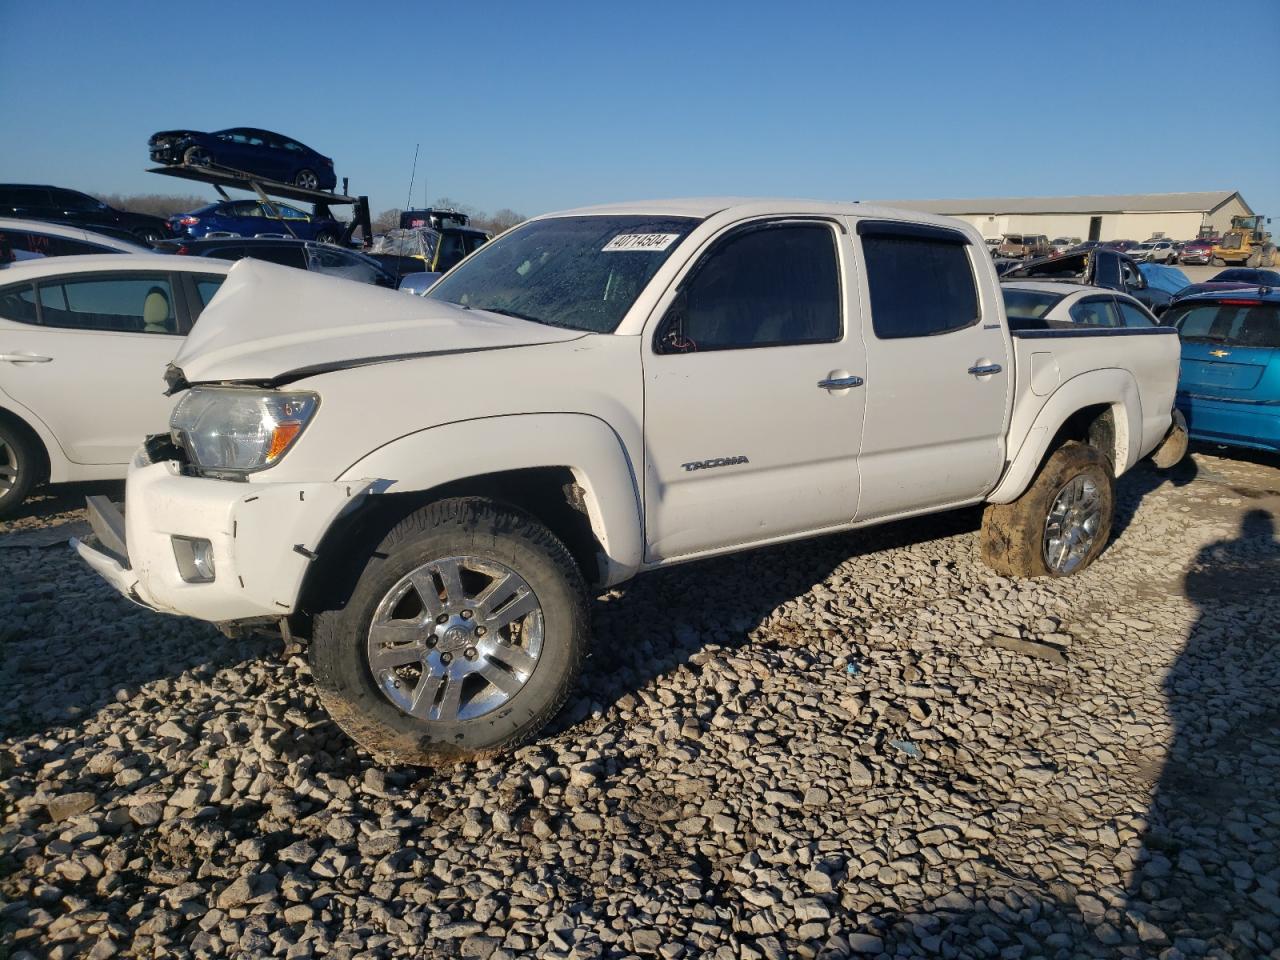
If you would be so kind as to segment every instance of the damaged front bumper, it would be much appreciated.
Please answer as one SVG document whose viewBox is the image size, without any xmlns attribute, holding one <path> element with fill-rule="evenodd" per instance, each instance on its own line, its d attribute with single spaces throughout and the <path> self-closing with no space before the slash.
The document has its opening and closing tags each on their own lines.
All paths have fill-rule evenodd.
<svg viewBox="0 0 1280 960">
<path fill-rule="evenodd" d="M 308 568 L 317 556 L 319 545 L 335 519 L 359 501 L 370 488 L 368 482 L 279 483 L 230 481 L 185 475 L 176 461 L 153 462 L 141 451 L 127 475 L 125 511 L 101 497 L 89 498 L 87 506 L 93 534 L 70 543 L 80 556 L 124 597 L 157 611 L 188 616 L 220 624 L 277 619 L 294 613 Z M 207 543 L 207 578 L 192 582 L 189 559 L 184 566 L 184 551 L 191 542 Z"/>
</svg>

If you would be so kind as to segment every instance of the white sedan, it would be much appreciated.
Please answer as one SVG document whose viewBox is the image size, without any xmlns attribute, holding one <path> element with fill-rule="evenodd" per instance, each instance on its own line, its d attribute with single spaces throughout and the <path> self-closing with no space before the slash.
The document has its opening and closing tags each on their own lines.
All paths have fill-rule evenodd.
<svg viewBox="0 0 1280 960">
<path fill-rule="evenodd" d="M 108 255 L 51 257 L 16 262 L 0 272 L 0 516 L 15 509 L 36 484 L 124 478 L 131 456 L 146 435 L 166 431 L 171 402 L 165 395 L 164 372 L 203 308 L 219 288 L 232 264 L 215 260 L 144 253 L 130 256 Z"/>
<path fill-rule="evenodd" d="M 1065 281 L 1014 280 L 1001 282 L 1001 289 L 1011 330 L 1060 330 L 1068 332 L 1082 327 L 1127 329 L 1156 327 L 1160 323 L 1141 303 L 1125 294 L 1113 290 Z"/>
</svg>

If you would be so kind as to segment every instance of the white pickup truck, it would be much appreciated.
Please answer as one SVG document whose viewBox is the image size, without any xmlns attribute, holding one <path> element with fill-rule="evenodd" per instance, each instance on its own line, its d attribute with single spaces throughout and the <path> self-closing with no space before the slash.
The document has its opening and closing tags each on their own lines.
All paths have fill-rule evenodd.
<svg viewBox="0 0 1280 960">
<path fill-rule="evenodd" d="M 588 593 L 669 564 L 985 502 L 982 559 L 1006 576 L 1061 576 L 1084 570 L 1104 548 L 1112 524 L 1114 479 L 1154 450 L 1167 463 L 1181 457 L 1186 437 L 1171 417 L 1180 353 L 1176 331 L 1156 326 L 1100 329 L 1007 321 L 1000 286 L 979 233 L 958 221 L 848 202 L 687 200 L 596 207 L 536 218 L 477 250 L 421 299 L 248 261 L 237 263 L 166 375 L 177 397 L 169 434 L 149 438 L 130 469 L 124 515 L 101 499 L 90 504 L 95 535 L 76 545 L 81 555 L 124 594 L 158 611 L 195 616 L 231 630 L 270 625 L 308 642 L 316 685 L 333 718 L 364 747 L 390 761 L 432 763 L 501 750 L 536 732 L 565 702 L 589 645 Z"/>
</svg>

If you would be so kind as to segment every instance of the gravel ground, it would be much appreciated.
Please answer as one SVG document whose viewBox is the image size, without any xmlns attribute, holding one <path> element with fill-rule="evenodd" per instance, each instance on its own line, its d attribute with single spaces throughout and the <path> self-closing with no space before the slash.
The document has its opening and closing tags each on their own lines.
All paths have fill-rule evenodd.
<svg viewBox="0 0 1280 960">
<path fill-rule="evenodd" d="M 1280 957 L 1280 548 L 1280 461 L 1199 451 L 1169 479 L 1143 466 L 1120 482 L 1117 538 L 1091 571 L 1063 582 L 1014 582 L 991 575 L 977 562 L 976 513 L 970 511 L 673 569 L 606 594 L 594 607 L 598 642 L 577 698 L 539 741 L 499 760 L 441 772 L 377 768 L 352 747 L 317 706 L 303 658 L 282 656 L 279 641 L 229 641 L 202 624 L 150 614 L 117 598 L 55 540 L 81 518 L 70 495 L 47 500 L 0 530 L 0 957 L 216 956 L 591 957 Z"/>
</svg>

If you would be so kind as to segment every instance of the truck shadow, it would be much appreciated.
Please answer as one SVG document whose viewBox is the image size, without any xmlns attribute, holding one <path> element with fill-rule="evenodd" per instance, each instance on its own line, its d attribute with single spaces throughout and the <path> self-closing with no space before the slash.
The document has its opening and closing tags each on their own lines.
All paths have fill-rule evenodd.
<svg viewBox="0 0 1280 960">
<path fill-rule="evenodd" d="M 690 563 L 644 575 L 601 598 L 594 607 L 595 642 L 578 687 L 580 694 L 553 723 L 548 733 L 560 732 L 576 723 L 594 709 L 605 709 L 663 674 L 693 660 L 708 646 L 732 650 L 750 644 L 804 646 L 804 636 L 752 636 L 778 610 L 815 590 L 853 557 L 976 532 L 981 524 L 981 508 L 970 508 Z"/>
<path fill-rule="evenodd" d="M 1167 752 L 1160 759 L 1131 752 L 1127 764 L 1132 780 L 1154 782 L 1149 811 L 1137 821 L 1096 823 L 1095 828 L 1121 833 L 1136 826 L 1140 834 L 1114 850 L 1090 850 L 1090 863 L 1098 853 L 1121 875 L 1123 885 L 1074 886 L 1047 862 L 1037 862 L 1017 840 L 1000 841 L 973 863 L 979 879 L 906 909 L 871 910 L 872 918 L 841 926 L 855 943 L 874 946 L 869 952 L 901 956 L 1275 956 L 1280 940 L 1280 707 L 1274 692 L 1280 679 L 1280 592 L 1259 597 L 1257 584 L 1280 584 L 1280 546 L 1276 515 L 1254 509 L 1244 516 L 1237 536 L 1206 545 L 1184 572 L 1183 589 L 1200 610 L 1180 653 L 1161 682 L 1173 731 Z M 1078 835 L 1054 830 L 1040 844 L 1081 842 Z M 819 956 L 849 956 L 862 951 L 841 949 L 839 934 Z"/>
</svg>

